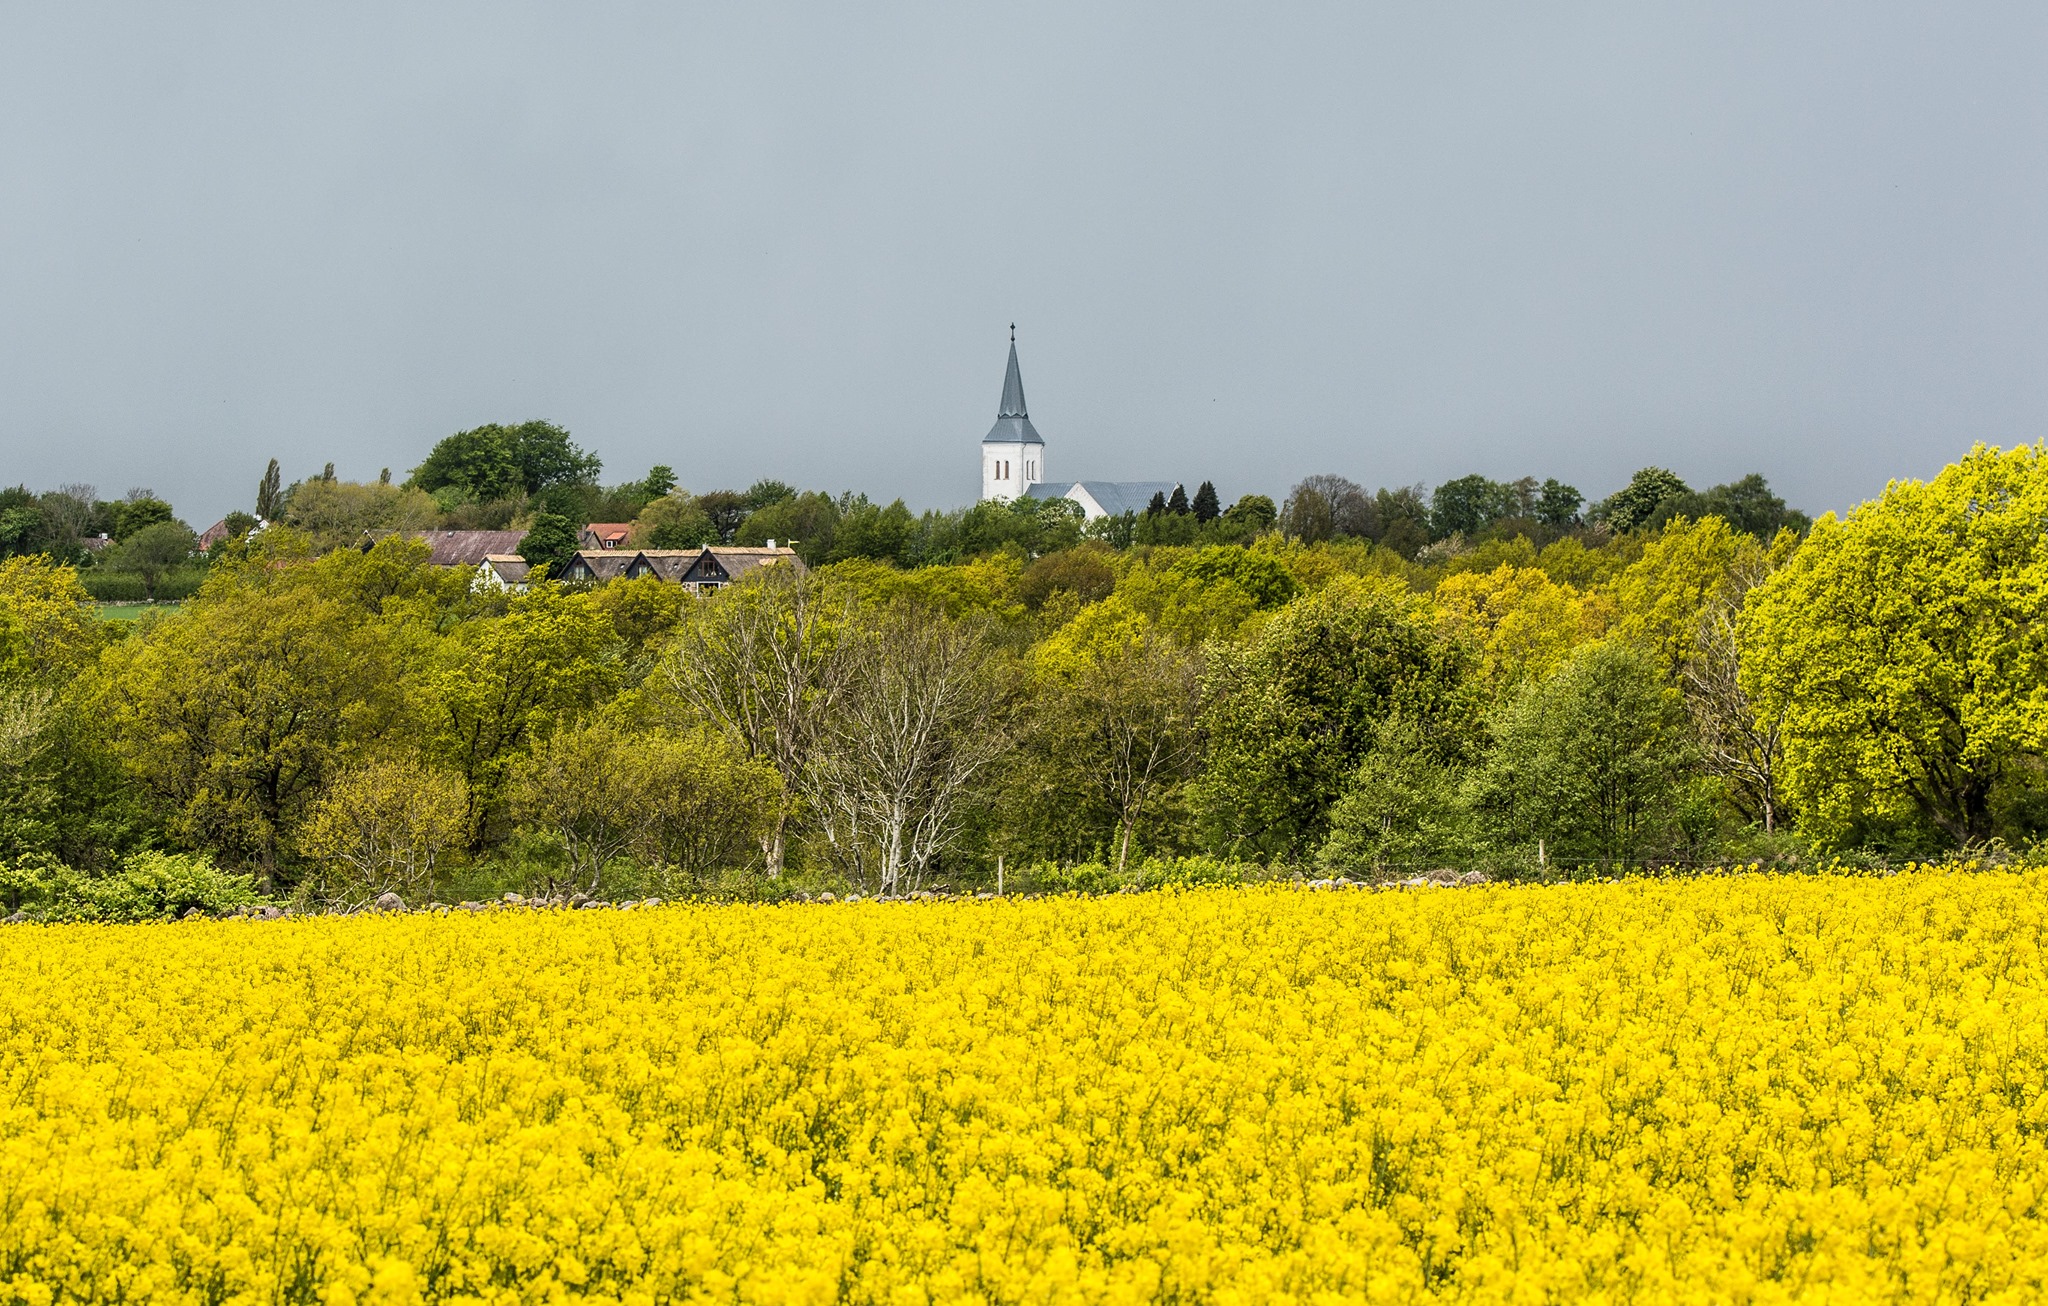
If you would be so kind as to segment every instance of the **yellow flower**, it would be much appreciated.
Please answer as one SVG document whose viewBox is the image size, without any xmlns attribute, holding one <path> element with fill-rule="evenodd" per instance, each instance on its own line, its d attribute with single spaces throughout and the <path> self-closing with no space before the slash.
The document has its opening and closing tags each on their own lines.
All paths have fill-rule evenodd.
<svg viewBox="0 0 2048 1306">
<path fill-rule="evenodd" d="M 0 944 L 0 1301 L 746 1302 L 2035 1300 L 2047 1280 L 2048 877 L 1943 866 L 1883 878 L 1744 875 L 1438 894 L 1325 894 L 1273 888 L 1036 901 L 823 907 L 681 906 L 650 911 L 9 928 Z"/>
</svg>

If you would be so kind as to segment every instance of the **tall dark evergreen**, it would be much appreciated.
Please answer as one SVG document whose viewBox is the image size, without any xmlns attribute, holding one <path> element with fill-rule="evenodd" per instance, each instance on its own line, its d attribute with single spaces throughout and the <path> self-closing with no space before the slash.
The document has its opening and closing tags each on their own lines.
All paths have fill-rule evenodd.
<svg viewBox="0 0 2048 1306">
<path fill-rule="evenodd" d="M 1144 514 L 1149 517 L 1155 517 L 1168 512 L 1168 505 L 1167 500 L 1163 492 L 1155 492 L 1151 497 Z"/>
<path fill-rule="evenodd" d="M 1204 480 L 1199 486 L 1192 502 L 1192 509 L 1198 523 L 1206 525 L 1221 515 L 1220 501 L 1212 481 Z"/>
<path fill-rule="evenodd" d="M 1176 484 L 1166 506 L 1168 511 L 1176 515 L 1187 515 L 1190 511 L 1190 505 L 1183 486 Z"/>
<path fill-rule="evenodd" d="M 255 505 L 256 515 L 265 522 L 274 521 L 282 514 L 282 491 L 281 470 L 278 460 L 274 458 L 269 461 L 267 469 L 259 483 Z"/>
</svg>

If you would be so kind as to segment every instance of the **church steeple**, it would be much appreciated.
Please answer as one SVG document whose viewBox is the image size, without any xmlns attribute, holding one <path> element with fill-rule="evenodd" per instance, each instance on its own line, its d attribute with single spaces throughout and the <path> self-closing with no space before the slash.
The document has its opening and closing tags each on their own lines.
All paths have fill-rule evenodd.
<svg viewBox="0 0 2048 1306">
<path fill-rule="evenodd" d="M 998 418 L 1028 419 L 1015 342 L 1015 323 L 1011 327 L 1011 340 L 1006 374 Z"/>
<path fill-rule="evenodd" d="M 996 423 L 982 443 L 1029 444 L 1043 444 L 1042 440 L 1029 421 L 1015 342 L 1015 327 L 1012 323 L 1010 346 L 1003 391 Z"/>
<path fill-rule="evenodd" d="M 1028 417 L 1015 341 L 1015 327 L 1012 323 L 1010 346 L 998 418 L 982 442 L 982 498 L 1008 502 L 1044 480 L 1044 443 Z"/>
</svg>

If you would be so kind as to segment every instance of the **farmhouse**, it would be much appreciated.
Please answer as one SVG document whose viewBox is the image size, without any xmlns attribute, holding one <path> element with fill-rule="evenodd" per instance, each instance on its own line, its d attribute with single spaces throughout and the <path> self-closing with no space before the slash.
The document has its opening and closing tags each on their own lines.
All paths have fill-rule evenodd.
<svg viewBox="0 0 2048 1306">
<path fill-rule="evenodd" d="M 574 583 L 600 583 L 613 579 L 652 576 L 664 582 L 679 584 L 694 592 L 708 591 L 729 584 L 762 567 L 787 565 L 802 570 L 804 565 L 793 548 L 772 546 L 764 547 L 705 546 L 697 549 L 667 550 L 579 550 L 565 567 L 559 579 Z"/>
<path fill-rule="evenodd" d="M 480 591 L 489 590 L 523 592 L 528 588 L 528 579 L 531 567 L 519 554 L 491 554 L 479 565 L 471 589 Z"/>
<path fill-rule="evenodd" d="M 515 555 L 526 532 L 515 530 L 438 530 L 414 533 L 412 537 L 426 542 L 429 548 L 428 564 L 438 566 L 476 568 L 492 555 Z"/>
</svg>

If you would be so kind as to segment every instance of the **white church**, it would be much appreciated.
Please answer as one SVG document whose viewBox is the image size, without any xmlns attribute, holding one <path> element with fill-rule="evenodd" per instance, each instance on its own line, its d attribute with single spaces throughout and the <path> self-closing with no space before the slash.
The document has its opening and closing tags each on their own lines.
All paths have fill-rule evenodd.
<svg viewBox="0 0 2048 1306">
<path fill-rule="evenodd" d="M 1021 496 L 1044 500 L 1066 498 L 1081 506 L 1086 520 L 1144 511 L 1155 494 L 1170 498 L 1179 483 L 1171 481 L 1116 482 L 1104 481 L 1054 481 L 1046 473 L 1045 444 L 1028 417 L 1012 325 L 1007 370 L 997 420 L 981 444 L 982 499 L 1009 502 Z"/>
</svg>

